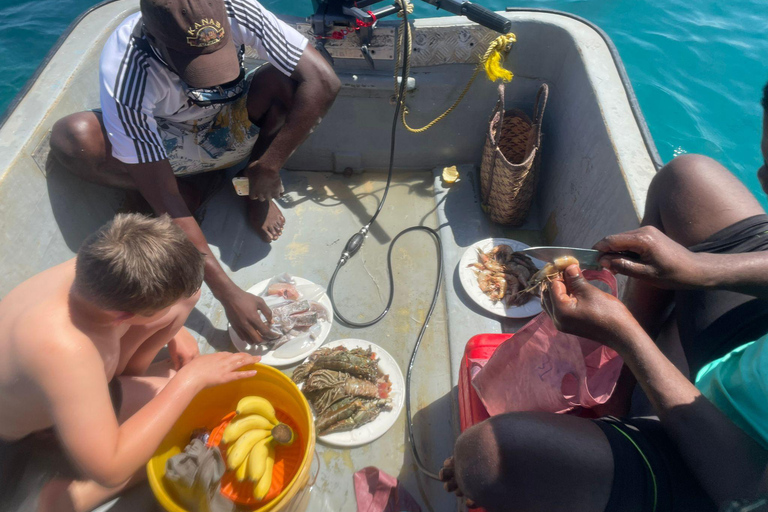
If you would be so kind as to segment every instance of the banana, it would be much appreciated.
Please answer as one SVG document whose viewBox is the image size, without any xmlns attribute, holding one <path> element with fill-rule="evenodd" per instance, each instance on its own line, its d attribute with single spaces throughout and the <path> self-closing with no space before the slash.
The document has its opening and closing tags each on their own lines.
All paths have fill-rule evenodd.
<svg viewBox="0 0 768 512">
<path fill-rule="evenodd" d="M 269 420 L 273 425 L 277 425 L 278 421 L 276 417 L 275 409 L 269 401 L 261 397 L 255 396 L 249 396 L 241 399 L 238 404 L 236 409 L 237 415 L 252 414 L 257 414 L 262 416 Z"/>
<path fill-rule="evenodd" d="M 230 470 L 236 470 L 243 462 L 256 444 L 262 441 L 266 438 L 271 439 L 270 431 L 256 429 L 246 432 L 240 436 L 228 452 L 227 463 Z"/>
<path fill-rule="evenodd" d="M 246 458 L 237 469 L 235 474 L 236 478 L 239 482 L 243 482 L 246 478 L 247 474 L 248 462 L 249 455 L 247 455 Z"/>
<path fill-rule="evenodd" d="M 248 431 L 256 429 L 271 431 L 274 425 L 266 418 L 260 415 L 253 414 L 242 416 L 236 416 L 225 429 L 222 438 L 222 442 L 228 444 L 235 441 Z"/>
<path fill-rule="evenodd" d="M 270 489 L 272 481 L 272 475 L 275 458 L 274 446 L 270 444 L 265 463 L 265 470 L 262 477 L 254 488 L 254 497 L 260 501 L 264 499 Z"/>
<path fill-rule="evenodd" d="M 268 437 L 254 445 L 249 455 L 248 474 L 249 479 L 254 482 L 258 482 L 264 476 L 270 447 L 271 445 L 272 437 Z"/>
</svg>

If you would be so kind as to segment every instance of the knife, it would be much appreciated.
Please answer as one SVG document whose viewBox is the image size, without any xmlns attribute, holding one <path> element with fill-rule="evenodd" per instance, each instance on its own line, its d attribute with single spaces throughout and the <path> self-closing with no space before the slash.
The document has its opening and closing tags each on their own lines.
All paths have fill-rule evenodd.
<svg viewBox="0 0 768 512">
<path fill-rule="evenodd" d="M 612 253 L 601 253 L 599 250 L 567 247 L 543 247 L 532 247 L 518 251 L 535 258 L 548 262 L 554 262 L 555 259 L 566 256 L 570 256 L 575 258 L 579 262 L 579 266 L 583 269 L 590 269 L 599 270 L 602 268 L 599 263 L 600 256 L 606 254 L 612 254 L 621 255 L 631 259 L 638 260 L 640 255 L 627 251 Z"/>
</svg>

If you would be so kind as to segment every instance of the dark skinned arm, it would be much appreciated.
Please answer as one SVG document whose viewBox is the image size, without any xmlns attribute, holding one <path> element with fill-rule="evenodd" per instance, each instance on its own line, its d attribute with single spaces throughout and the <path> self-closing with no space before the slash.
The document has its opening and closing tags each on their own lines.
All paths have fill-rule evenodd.
<svg viewBox="0 0 768 512">
<path fill-rule="evenodd" d="M 297 84 L 292 107 L 287 114 L 285 124 L 277 133 L 261 155 L 255 155 L 258 159 L 249 164 L 246 174 L 250 180 L 250 198 L 264 200 L 275 199 L 279 197 L 282 191 L 279 175 L 280 170 L 291 155 L 307 137 L 327 112 L 337 95 L 340 88 L 340 82 L 332 68 L 312 45 L 307 45 L 291 77 Z"/>
<path fill-rule="evenodd" d="M 768 252 L 758 252 L 738 254 L 726 254 L 694 253 L 671 239 L 654 227 L 644 227 L 637 230 L 607 237 L 596 244 L 594 248 L 606 253 L 601 259 L 601 265 L 614 272 L 647 281 L 661 288 L 672 289 L 713 289 L 727 290 L 768 299 Z M 620 251 L 630 251 L 636 253 L 640 258 L 628 258 L 614 253 Z"/>
<path fill-rule="evenodd" d="M 269 328 L 260 318 L 259 311 L 263 313 L 267 320 L 271 321 L 271 312 L 262 299 L 247 293 L 239 288 L 228 276 L 212 253 L 205 237 L 197 222 L 192 216 L 181 195 L 170 164 L 166 159 L 158 162 L 126 165 L 127 170 L 133 179 L 139 191 L 158 215 L 167 213 L 173 220 L 187 235 L 200 252 L 205 255 L 205 280 L 215 297 L 222 303 L 228 319 L 240 337 L 253 343 L 261 342 L 266 337 L 274 337 Z"/>
<path fill-rule="evenodd" d="M 618 352 L 639 382 L 657 412 L 665 430 L 676 445 L 687 465 L 711 497 L 718 503 L 755 496 L 761 489 L 761 483 L 768 460 L 768 452 L 737 426 L 702 395 L 698 390 L 662 353 L 619 300 L 588 283 L 575 265 L 568 268 L 564 278 L 556 279 L 542 295 L 542 304 L 559 330 L 591 339 L 600 340 Z"/>
</svg>

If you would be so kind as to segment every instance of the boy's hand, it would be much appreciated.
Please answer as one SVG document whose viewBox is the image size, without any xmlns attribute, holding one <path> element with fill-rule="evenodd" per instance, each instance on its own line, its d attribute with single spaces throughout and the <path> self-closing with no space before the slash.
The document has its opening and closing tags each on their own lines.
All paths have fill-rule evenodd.
<svg viewBox="0 0 768 512">
<path fill-rule="evenodd" d="M 702 285 L 701 278 L 703 274 L 699 267 L 699 256 L 671 239 L 654 227 L 646 226 L 635 230 L 606 237 L 595 245 L 594 249 L 606 253 L 600 257 L 600 265 L 613 272 L 648 281 L 656 286 L 669 289 L 694 288 Z M 636 260 L 622 255 L 612 254 L 624 251 L 636 253 L 640 258 Z"/>
<path fill-rule="evenodd" d="M 178 371 L 196 357 L 200 355 L 199 348 L 197 342 L 187 330 L 183 327 L 168 344 L 169 354 L 175 370 Z"/>
<path fill-rule="evenodd" d="M 542 293 L 542 306 L 550 317 L 558 330 L 593 340 L 606 345 L 618 351 L 629 330 L 637 326 L 635 319 L 627 309 L 618 299 L 590 284 L 584 277 L 577 265 L 571 265 L 564 271 L 564 278 L 555 278 Z"/>
<path fill-rule="evenodd" d="M 241 367 L 261 361 L 260 357 L 242 353 L 219 352 L 212 354 L 202 355 L 195 358 L 179 370 L 175 378 L 183 378 L 195 386 L 198 391 L 207 388 L 256 375 L 257 371 L 253 370 L 245 371 L 237 371 Z"/>
</svg>

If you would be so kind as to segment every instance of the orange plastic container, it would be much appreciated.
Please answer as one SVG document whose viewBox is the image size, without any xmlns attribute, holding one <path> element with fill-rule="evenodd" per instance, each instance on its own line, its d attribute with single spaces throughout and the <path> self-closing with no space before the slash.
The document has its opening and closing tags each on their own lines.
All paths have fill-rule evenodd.
<svg viewBox="0 0 768 512">
<path fill-rule="evenodd" d="M 315 448 L 315 432 L 309 404 L 294 383 L 283 373 L 269 366 L 257 364 L 250 367 L 259 371 L 256 376 L 204 390 L 196 396 L 165 438 L 147 465 L 147 474 L 150 485 L 159 503 L 169 512 L 189 512 L 165 484 L 165 466 L 167 459 L 181 452 L 189 442 L 192 431 L 198 428 L 213 430 L 222 425 L 222 419 L 230 415 L 241 398 L 251 395 L 262 396 L 271 402 L 276 410 L 278 418 L 293 428 L 298 439 L 289 447 L 278 447 L 276 451 L 276 461 L 272 487 L 265 500 L 258 502 L 244 503 L 239 506 L 261 512 L 271 512 L 286 511 L 292 508 L 292 501 L 299 491 L 303 490 L 309 479 L 310 468 Z M 227 485 L 232 483 L 226 475 L 222 480 L 224 494 L 230 497 L 238 497 L 245 494 Z M 247 485 L 238 482 L 232 477 L 236 485 Z"/>
<path fill-rule="evenodd" d="M 296 438 L 290 446 L 283 446 L 275 443 L 275 462 L 272 472 L 272 478 L 270 490 L 262 501 L 256 500 L 253 495 L 254 484 L 248 480 L 241 482 L 237 480 L 233 471 L 227 470 L 221 480 L 221 492 L 232 501 L 240 505 L 245 505 L 253 508 L 263 503 L 268 503 L 278 496 L 298 472 L 302 459 L 302 440 L 293 419 L 281 411 L 276 409 L 276 415 L 279 421 L 288 425 L 296 432 Z M 223 418 L 221 422 L 211 433 L 208 443 L 210 447 L 221 447 L 222 455 L 226 454 L 227 445 L 220 445 L 224 430 L 235 416 L 234 411 Z"/>
</svg>

